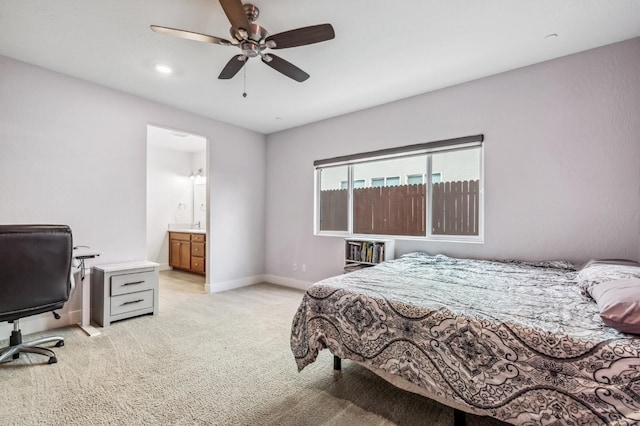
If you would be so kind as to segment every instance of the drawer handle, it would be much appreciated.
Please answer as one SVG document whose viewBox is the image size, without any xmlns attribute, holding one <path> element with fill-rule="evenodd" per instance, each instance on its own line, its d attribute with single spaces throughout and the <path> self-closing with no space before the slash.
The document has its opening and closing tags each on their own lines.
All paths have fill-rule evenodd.
<svg viewBox="0 0 640 426">
<path fill-rule="evenodd" d="M 121 304 L 123 305 L 120 306 L 124 306 L 126 305 L 138 303 L 144 301 L 144 299 L 139 299 L 137 300 L 127 301 Z"/>
<path fill-rule="evenodd" d="M 143 279 L 142 281 L 140 281 L 124 283 L 123 286 L 134 285 L 141 284 L 145 282 Z"/>
</svg>

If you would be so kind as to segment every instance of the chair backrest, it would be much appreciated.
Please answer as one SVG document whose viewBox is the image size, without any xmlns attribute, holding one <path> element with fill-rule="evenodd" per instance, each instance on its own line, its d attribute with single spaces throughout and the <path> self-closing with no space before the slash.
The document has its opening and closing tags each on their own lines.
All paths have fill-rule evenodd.
<svg viewBox="0 0 640 426">
<path fill-rule="evenodd" d="M 64 225 L 0 225 L 0 321 L 9 321 L 61 308 L 68 299 L 71 287 L 71 271 L 73 246 L 71 229 Z"/>
</svg>

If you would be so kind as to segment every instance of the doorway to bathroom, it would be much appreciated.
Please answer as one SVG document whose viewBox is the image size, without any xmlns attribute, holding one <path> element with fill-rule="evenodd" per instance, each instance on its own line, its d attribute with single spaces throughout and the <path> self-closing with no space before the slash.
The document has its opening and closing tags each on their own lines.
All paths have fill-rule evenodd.
<svg viewBox="0 0 640 426">
<path fill-rule="evenodd" d="M 206 246 L 209 214 L 208 187 L 207 177 L 208 173 L 207 138 L 181 130 L 172 129 L 154 125 L 147 125 L 147 258 L 160 264 L 161 277 L 165 275 L 186 283 L 199 285 L 204 292 L 207 274 L 206 265 Z"/>
</svg>

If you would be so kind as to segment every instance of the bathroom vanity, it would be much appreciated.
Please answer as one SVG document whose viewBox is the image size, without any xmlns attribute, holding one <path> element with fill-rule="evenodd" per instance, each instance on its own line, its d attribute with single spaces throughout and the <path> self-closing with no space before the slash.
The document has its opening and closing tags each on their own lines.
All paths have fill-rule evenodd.
<svg viewBox="0 0 640 426">
<path fill-rule="evenodd" d="M 193 230 L 186 229 L 184 230 L 175 230 L 169 231 L 169 264 L 172 268 L 205 275 L 206 273 L 206 231 L 193 229 Z"/>
</svg>

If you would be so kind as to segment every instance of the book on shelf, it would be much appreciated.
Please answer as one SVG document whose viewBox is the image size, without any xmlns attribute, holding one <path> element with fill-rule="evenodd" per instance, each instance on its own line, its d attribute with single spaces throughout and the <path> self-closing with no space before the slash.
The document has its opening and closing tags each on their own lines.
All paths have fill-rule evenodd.
<svg viewBox="0 0 640 426">
<path fill-rule="evenodd" d="M 385 242 L 365 241 L 347 241 L 347 260 L 368 263 L 379 263 L 385 260 Z"/>
<path fill-rule="evenodd" d="M 345 264 L 344 269 L 345 273 L 364 268 L 369 267 L 394 258 L 394 240 L 373 240 L 359 239 L 353 240 L 345 239 Z"/>
</svg>

